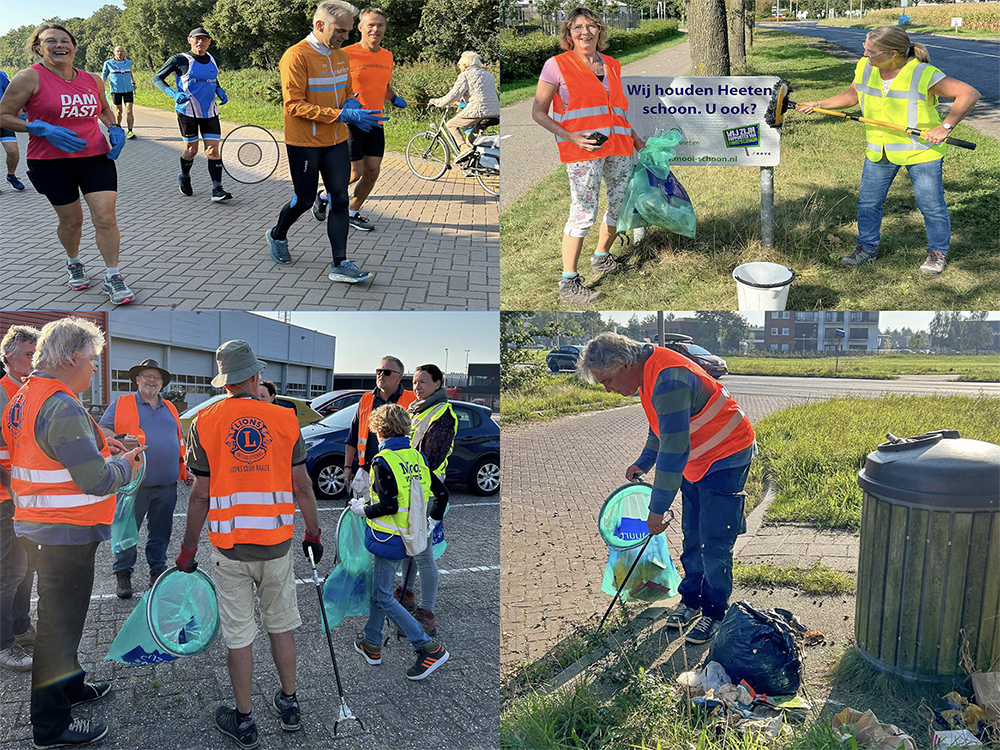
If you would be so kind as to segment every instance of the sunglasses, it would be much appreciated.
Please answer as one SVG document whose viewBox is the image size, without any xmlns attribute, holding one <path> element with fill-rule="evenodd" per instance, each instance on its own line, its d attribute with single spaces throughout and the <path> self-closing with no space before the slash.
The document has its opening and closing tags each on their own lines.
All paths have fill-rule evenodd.
<svg viewBox="0 0 1000 750">
<path fill-rule="evenodd" d="M 376 375 L 380 375 L 387 376 L 393 374 L 403 374 L 399 372 L 389 369 L 384 369 L 380 368 L 375 370 Z"/>
</svg>

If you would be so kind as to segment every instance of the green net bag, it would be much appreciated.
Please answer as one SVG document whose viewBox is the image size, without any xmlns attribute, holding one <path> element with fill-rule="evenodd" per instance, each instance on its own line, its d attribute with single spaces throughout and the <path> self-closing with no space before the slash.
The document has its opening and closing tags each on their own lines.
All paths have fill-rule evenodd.
<svg viewBox="0 0 1000 750">
<path fill-rule="evenodd" d="M 116 501 L 115 514 L 112 525 L 112 551 L 116 555 L 125 550 L 137 545 L 139 537 L 135 513 L 135 501 L 138 490 L 146 475 L 146 460 L 143 453 L 139 453 L 137 465 L 133 470 L 133 477 L 128 483 L 119 488 Z"/>
<path fill-rule="evenodd" d="M 338 523 L 336 540 L 337 556 L 334 567 L 323 585 L 323 601 L 327 616 L 328 625 L 331 630 L 343 622 L 346 616 L 369 615 L 372 586 L 372 573 L 371 554 L 364 546 L 366 519 L 345 508 Z"/>
</svg>

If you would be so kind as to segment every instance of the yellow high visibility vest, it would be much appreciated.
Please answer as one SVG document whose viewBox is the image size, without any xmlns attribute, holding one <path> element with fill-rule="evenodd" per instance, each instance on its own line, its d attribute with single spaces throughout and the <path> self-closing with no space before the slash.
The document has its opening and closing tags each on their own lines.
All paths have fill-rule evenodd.
<svg viewBox="0 0 1000 750">
<path fill-rule="evenodd" d="M 419 479 L 423 489 L 425 500 L 429 503 L 432 497 L 431 490 L 431 475 L 421 454 L 411 447 L 395 450 L 382 450 L 374 458 L 382 457 L 391 470 L 397 486 L 398 509 L 395 514 L 366 519 L 368 524 L 374 531 L 398 535 L 409 531 L 408 518 L 410 499 L 410 486 L 411 478 L 415 477 Z M 373 484 L 369 488 L 369 504 L 377 503 L 379 500 Z"/>
<path fill-rule="evenodd" d="M 457 433 L 458 424 L 457 417 L 451 404 L 447 402 L 441 402 L 419 413 L 411 414 L 412 429 L 411 438 L 411 445 L 418 446 L 426 433 L 435 422 L 446 413 L 450 413 Z M 454 435 L 448 451 L 441 465 L 430 469 L 444 481 L 446 474 L 448 459 L 454 448 Z"/>
<path fill-rule="evenodd" d="M 942 121 L 936 109 L 938 97 L 929 92 L 931 78 L 941 71 L 928 63 L 921 63 L 914 58 L 910 59 L 893 80 L 887 94 L 883 95 L 882 80 L 879 70 L 871 64 L 868 58 L 863 58 L 857 63 L 853 85 L 857 92 L 863 116 L 871 119 L 926 131 L 938 127 Z M 935 145 L 908 133 L 866 123 L 866 156 L 873 161 L 879 161 L 884 153 L 890 162 L 905 166 L 943 158 L 947 146 L 943 143 Z"/>
</svg>

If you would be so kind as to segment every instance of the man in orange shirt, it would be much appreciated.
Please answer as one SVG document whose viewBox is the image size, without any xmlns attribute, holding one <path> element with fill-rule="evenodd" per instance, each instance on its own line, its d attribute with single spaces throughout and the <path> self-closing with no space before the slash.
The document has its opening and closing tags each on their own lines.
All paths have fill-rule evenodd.
<svg viewBox="0 0 1000 750">
<path fill-rule="evenodd" d="M 406 108 L 407 102 L 392 89 L 390 84 L 393 67 L 393 54 L 380 46 L 386 27 L 386 17 L 379 8 L 366 8 L 360 12 L 358 26 L 361 42 L 344 48 L 349 57 L 352 82 L 363 109 L 382 111 L 383 101 L 390 101 L 395 107 Z M 359 213 L 361 206 L 371 192 L 378 178 L 385 149 L 385 131 L 380 125 L 365 132 L 352 124 L 350 128 L 351 172 L 350 182 L 355 185 L 349 208 L 349 222 L 351 227 L 361 231 L 373 231 L 373 225 Z M 327 199 L 318 192 L 312 209 L 315 219 L 322 221 L 325 215 Z"/>
<path fill-rule="evenodd" d="M 316 194 L 320 173 L 331 199 L 327 229 L 333 255 L 329 279 L 341 283 L 356 283 L 370 279 L 372 274 L 364 271 L 347 258 L 349 162 L 348 125 L 354 126 L 365 132 L 387 120 L 378 112 L 362 109 L 354 94 L 347 54 L 340 48 L 350 32 L 357 9 L 349 3 L 338 0 L 323 0 L 315 10 L 312 32 L 302 41 L 286 50 L 279 64 L 282 86 L 285 143 L 295 195 L 282 209 L 276 225 L 266 233 L 270 256 L 277 264 L 290 264 L 293 260 L 288 249 L 287 233 L 295 221 L 308 210 Z"/>
</svg>

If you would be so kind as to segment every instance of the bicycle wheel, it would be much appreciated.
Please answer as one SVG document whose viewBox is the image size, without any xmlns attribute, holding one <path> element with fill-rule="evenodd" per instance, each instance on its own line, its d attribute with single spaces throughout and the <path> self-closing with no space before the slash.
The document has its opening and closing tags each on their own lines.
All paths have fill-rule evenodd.
<svg viewBox="0 0 1000 750">
<path fill-rule="evenodd" d="M 500 178 L 499 171 L 493 170 L 486 170 L 478 169 L 475 174 L 477 180 L 486 192 L 494 196 L 498 196 L 500 189 Z"/>
<path fill-rule="evenodd" d="M 411 171 L 418 177 L 425 180 L 435 180 L 441 177 L 447 169 L 449 152 L 444 140 L 436 133 L 431 131 L 425 131 L 414 135 L 407 144 L 405 154 L 406 161 Z"/>
</svg>

